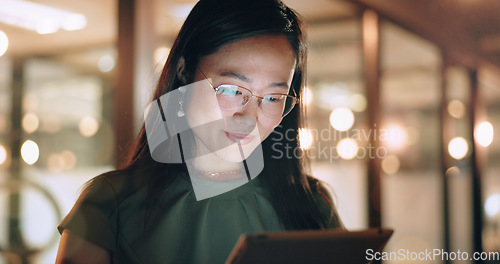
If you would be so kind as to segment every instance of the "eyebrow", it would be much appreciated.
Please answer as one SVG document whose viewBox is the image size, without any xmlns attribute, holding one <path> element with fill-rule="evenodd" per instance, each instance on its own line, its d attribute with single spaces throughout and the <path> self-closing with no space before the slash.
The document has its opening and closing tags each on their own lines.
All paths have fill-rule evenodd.
<svg viewBox="0 0 500 264">
<path fill-rule="evenodd" d="M 253 81 L 252 79 L 244 75 L 240 74 L 230 71 L 226 71 L 221 73 L 220 72 L 220 76 L 234 78 L 248 83 L 252 83 Z M 285 82 L 279 82 L 277 83 L 273 83 L 269 86 L 274 87 L 280 87 L 284 88 L 289 89 L 288 84 Z"/>
</svg>

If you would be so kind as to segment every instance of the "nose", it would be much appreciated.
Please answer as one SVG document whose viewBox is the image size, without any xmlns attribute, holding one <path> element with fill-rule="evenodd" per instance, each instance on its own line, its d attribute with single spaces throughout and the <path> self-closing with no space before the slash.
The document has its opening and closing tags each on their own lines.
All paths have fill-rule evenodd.
<svg viewBox="0 0 500 264">
<path fill-rule="evenodd" d="M 233 113 L 233 118 L 236 123 L 242 126 L 249 128 L 249 129 L 254 127 L 258 118 L 260 105 L 261 105 L 261 99 L 254 96 L 254 97 L 250 98 L 250 100 L 245 106 Z"/>
</svg>

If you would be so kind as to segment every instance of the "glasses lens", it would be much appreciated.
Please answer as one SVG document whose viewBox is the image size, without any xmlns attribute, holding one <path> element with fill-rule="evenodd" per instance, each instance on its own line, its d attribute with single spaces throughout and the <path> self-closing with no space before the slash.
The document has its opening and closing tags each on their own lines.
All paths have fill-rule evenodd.
<svg viewBox="0 0 500 264">
<path fill-rule="evenodd" d="M 251 92 L 245 88 L 234 85 L 221 85 L 216 88 L 216 96 L 219 106 L 222 110 L 236 110 L 240 109 L 247 104 L 247 103 L 252 97 Z M 296 99 L 295 97 L 282 94 L 268 94 L 263 97 L 261 104 L 263 114 L 271 118 L 280 118 L 286 116 L 293 108 L 296 103 Z"/>
<path fill-rule="evenodd" d="M 236 110 L 240 108 L 246 104 L 251 97 L 251 93 L 247 90 L 243 88 L 233 85 L 220 85 L 216 90 L 216 95 L 220 108 L 224 110 Z"/>
<path fill-rule="evenodd" d="M 286 116 L 291 110 L 294 106 L 296 102 L 296 97 L 289 96 L 282 94 L 271 94 L 264 96 L 262 103 L 262 109 L 265 115 L 271 118 L 280 118 Z"/>
</svg>

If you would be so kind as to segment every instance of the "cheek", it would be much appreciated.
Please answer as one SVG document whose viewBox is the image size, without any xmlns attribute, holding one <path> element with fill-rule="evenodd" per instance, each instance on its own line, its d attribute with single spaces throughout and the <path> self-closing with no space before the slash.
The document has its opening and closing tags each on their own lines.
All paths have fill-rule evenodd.
<svg viewBox="0 0 500 264">
<path fill-rule="evenodd" d="M 266 139 L 272 132 L 281 122 L 282 119 L 279 119 L 259 118 L 258 125 L 259 129 L 259 133 L 260 133 L 262 141 Z"/>
<path fill-rule="evenodd" d="M 211 100 L 206 100 L 207 97 L 199 96 L 193 96 L 188 100 L 184 100 L 183 107 L 186 114 L 186 118 L 189 125 L 192 128 L 199 126 L 203 126 L 212 123 L 221 123 L 223 118 L 220 110 L 218 106 Z"/>
</svg>

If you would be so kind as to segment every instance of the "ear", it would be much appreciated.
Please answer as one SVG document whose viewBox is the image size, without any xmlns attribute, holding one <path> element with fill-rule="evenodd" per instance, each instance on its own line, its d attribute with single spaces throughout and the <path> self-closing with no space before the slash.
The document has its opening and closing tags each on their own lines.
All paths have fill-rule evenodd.
<svg viewBox="0 0 500 264">
<path fill-rule="evenodd" d="M 177 75 L 180 81 L 185 85 L 187 84 L 187 74 L 185 68 L 185 61 L 184 57 L 181 57 L 179 60 L 177 68 Z"/>
</svg>

